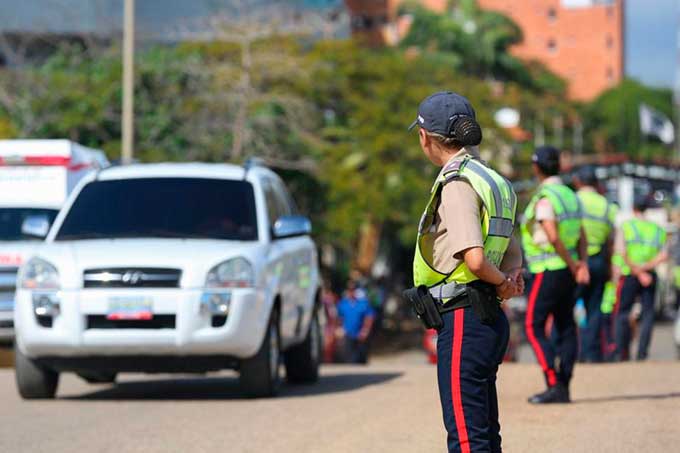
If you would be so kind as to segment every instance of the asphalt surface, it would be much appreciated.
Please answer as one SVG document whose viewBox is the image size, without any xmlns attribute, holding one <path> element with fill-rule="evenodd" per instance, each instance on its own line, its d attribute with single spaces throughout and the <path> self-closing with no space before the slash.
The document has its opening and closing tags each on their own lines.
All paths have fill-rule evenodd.
<svg viewBox="0 0 680 453">
<path fill-rule="evenodd" d="M 229 372 L 205 377 L 123 375 L 117 386 L 86 384 L 74 375 L 63 375 L 56 401 L 22 401 L 15 391 L 13 369 L 0 369 L 0 452 L 146 452 L 349 452 L 444 452 L 444 436 L 436 387 L 434 366 L 425 364 L 421 353 L 412 352 L 376 359 L 367 367 L 333 365 L 323 367 L 321 380 L 314 386 L 284 386 L 279 398 L 268 400 L 247 400 L 240 396 L 235 375 Z M 528 395 L 541 389 L 542 380 L 536 364 L 503 364 L 499 378 L 504 446 L 506 452 L 676 452 L 680 441 L 680 361 L 577 366 L 572 393 L 574 404 L 534 408 L 525 402 Z"/>
</svg>

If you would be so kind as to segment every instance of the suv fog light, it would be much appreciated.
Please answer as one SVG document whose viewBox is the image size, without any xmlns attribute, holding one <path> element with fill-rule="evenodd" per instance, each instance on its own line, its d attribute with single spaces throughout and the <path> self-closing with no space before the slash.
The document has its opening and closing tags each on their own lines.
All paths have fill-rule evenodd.
<svg viewBox="0 0 680 453">
<path fill-rule="evenodd" d="M 201 297 L 201 310 L 202 312 L 220 316 L 227 316 L 231 298 L 231 294 L 224 292 L 204 292 Z"/>
<path fill-rule="evenodd" d="M 60 303 L 58 293 L 49 292 L 51 293 L 34 293 L 32 297 L 34 311 L 37 317 L 54 317 L 58 315 L 60 310 Z"/>
</svg>

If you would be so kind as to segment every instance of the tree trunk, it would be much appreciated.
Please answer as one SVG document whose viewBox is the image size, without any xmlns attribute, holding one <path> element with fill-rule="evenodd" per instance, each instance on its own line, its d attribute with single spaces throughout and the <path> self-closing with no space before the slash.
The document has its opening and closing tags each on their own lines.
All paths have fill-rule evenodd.
<svg viewBox="0 0 680 453">
<path fill-rule="evenodd" d="M 358 251 L 355 261 L 355 269 L 366 276 L 370 275 L 374 263 L 376 259 L 381 235 L 382 225 L 372 219 L 365 222 L 361 225 L 359 234 Z"/>
</svg>

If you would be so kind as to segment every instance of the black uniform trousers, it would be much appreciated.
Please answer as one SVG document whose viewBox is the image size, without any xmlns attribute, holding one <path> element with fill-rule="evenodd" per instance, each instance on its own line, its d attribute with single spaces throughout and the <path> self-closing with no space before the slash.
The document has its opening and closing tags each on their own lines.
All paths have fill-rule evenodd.
<svg viewBox="0 0 680 453">
<path fill-rule="evenodd" d="M 629 351 L 631 339 L 631 330 L 629 322 L 630 313 L 636 298 L 639 294 L 642 307 L 640 323 L 640 332 L 637 359 L 642 360 L 646 359 L 651 338 L 654 320 L 654 303 L 657 280 L 656 273 L 650 272 L 653 278 L 652 284 L 647 287 L 643 287 L 635 276 L 621 277 L 619 296 L 615 309 L 615 327 L 616 349 L 615 358 L 619 360 L 629 360 Z"/>
<path fill-rule="evenodd" d="M 608 275 L 608 266 L 605 252 L 601 252 L 588 258 L 588 265 L 590 276 L 590 285 L 579 286 L 579 296 L 583 299 L 587 317 L 587 322 L 586 327 L 581 330 L 581 343 L 582 347 L 580 356 L 582 360 L 599 362 L 603 360 L 601 334 L 603 319 L 601 308 L 603 294 Z"/>
<path fill-rule="evenodd" d="M 576 284 L 571 272 L 566 269 L 551 271 L 547 271 L 533 275 L 529 296 L 525 321 L 526 336 L 533 349 L 539 364 L 544 374 L 546 382 L 549 387 L 553 386 L 560 382 L 568 387 L 572 374 L 578 350 L 578 341 L 574 313 Z M 554 345 L 546 335 L 546 321 L 551 314 L 553 318 L 553 329 L 556 341 Z M 555 365 L 556 357 L 559 357 L 559 370 Z"/>
<path fill-rule="evenodd" d="M 509 336 L 509 323 L 503 311 L 499 307 L 499 317 L 493 324 L 483 324 L 470 306 L 443 314 L 444 327 L 438 331 L 437 352 L 438 363 L 437 367 L 439 391 L 447 437 L 448 451 L 460 453 L 479 452 L 501 452 L 501 442 L 496 389 L 496 374 L 507 348 Z"/>
</svg>

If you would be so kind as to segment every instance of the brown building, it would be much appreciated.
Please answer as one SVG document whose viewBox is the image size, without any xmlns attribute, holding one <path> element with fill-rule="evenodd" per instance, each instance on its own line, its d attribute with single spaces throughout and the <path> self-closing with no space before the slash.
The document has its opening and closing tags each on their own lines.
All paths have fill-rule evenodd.
<svg viewBox="0 0 680 453">
<path fill-rule="evenodd" d="M 569 96 L 576 100 L 591 100 L 603 91 L 621 81 L 624 75 L 624 0 L 477 0 L 480 7 L 501 12 L 514 20 L 523 29 L 524 41 L 512 50 L 518 57 L 529 60 L 538 60 L 569 82 Z M 402 0 L 345 0 L 350 15 L 353 34 L 363 35 L 372 45 L 395 44 L 406 34 L 409 25 L 408 18 L 397 18 L 398 7 Z M 420 0 L 424 5 L 436 11 L 445 11 L 449 0 Z"/>
<path fill-rule="evenodd" d="M 569 83 L 569 94 L 572 99 L 587 101 L 620 82 L 624 75 L 624 0 L 478 0 L 479 5 L 486 9 L 499 11 L 510 17 L 522 28 L 524 35 L 524 42 L 512 50 L 519 58 L 539 60 L 554 72 L 566 79 Z"/>
</svg>

